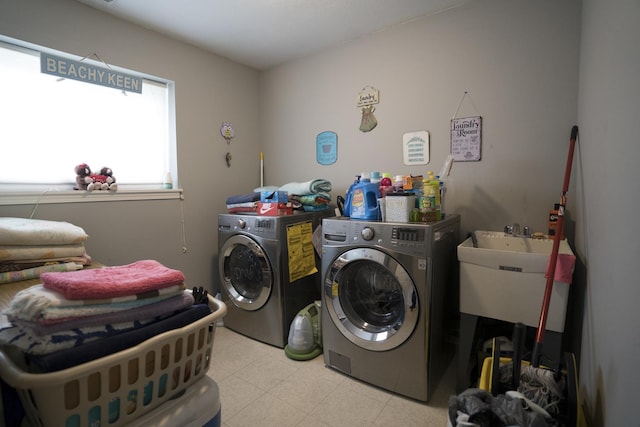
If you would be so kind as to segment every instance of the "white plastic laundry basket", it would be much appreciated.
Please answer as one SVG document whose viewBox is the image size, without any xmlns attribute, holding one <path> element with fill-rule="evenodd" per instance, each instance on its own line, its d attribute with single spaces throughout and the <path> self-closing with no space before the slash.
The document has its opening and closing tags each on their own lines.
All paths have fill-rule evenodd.
<svg viewBox="0 0 640 427">
<path fill-rule="evenodd" d="M 209 306 L 213 309 L 211 314 L 186 326 L 160 334 L 126 350 L 66 369 L 50 373 L 38 374 L 25 372 L 5 353 L 0 350 L 0 374 L 5 381 L 17 390 L 30 423 L 35 427 L 114 427 L 121 426 L 149 412 L 194 383 L 206 373 L 209 367 L 217 320 L 226 315 L 226 305 L 221 301 L 208 295 Z"/>
</svg>

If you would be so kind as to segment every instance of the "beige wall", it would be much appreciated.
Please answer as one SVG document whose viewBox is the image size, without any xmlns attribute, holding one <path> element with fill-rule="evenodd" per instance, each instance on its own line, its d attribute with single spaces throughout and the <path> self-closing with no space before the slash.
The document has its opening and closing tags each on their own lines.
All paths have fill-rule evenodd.
<svg viewBox="0 0 640 427">
<path fill-rule="evenodd" d="M 275 68 L 260 75 L 261 130 L 265 147 L 266 181 L 274 185 L 294 180 L 324 177 L 334 182 L 334 195 L 343 194 L 359 172 L 375 170 L 417 175 L 432 170 L 438 173 L 450 149 L 449 123 L 465 91 L 471 96 L 462 103 L 458 117 L 481 114 L 483 122 L 482 160 L 478 162 L 456 162 L 452 168 L 446 202 L 448 210 L 461 213 L 463 233 L 476 229 L 502 230 L 506 224 L 516 222 L 546 232 L 549 211 L 559 199 L 570 131 L 576 120 L 580 23 L 579 0 L 535 2 L 492 0 L 468 2 L 462 7 L 386 30 L 334 49 Z M 402 157 L 402 133 L 426 129 L 431 135 L 431 162 L 425 166 L 405 166 Z M 380 90 L 380 101 L 374 114 L 379 125 L 367 134 L 359 130 L 361 115 L 356 105 L 356 96 L 367 84 Z M 338 161 L 330 166 L 320 166 L 315 159 L 315 137 L 326 129 L 338 133 Z"/>
</svg>

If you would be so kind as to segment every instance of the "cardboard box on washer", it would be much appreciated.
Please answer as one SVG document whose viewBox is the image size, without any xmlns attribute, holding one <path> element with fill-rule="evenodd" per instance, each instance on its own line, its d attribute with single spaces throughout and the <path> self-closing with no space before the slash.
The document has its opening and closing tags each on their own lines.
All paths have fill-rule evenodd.
<svg viewBox="0 0 640 427">
<path fill-rule="evenodd" d="M 270 216 L 293 215 L 293 206 L 291 202 L 285 203 L 280 202 L 276 203 L 258 202 L 258 207 L 257 209 L 258 215 L 265 216 Z"/>
</svg>

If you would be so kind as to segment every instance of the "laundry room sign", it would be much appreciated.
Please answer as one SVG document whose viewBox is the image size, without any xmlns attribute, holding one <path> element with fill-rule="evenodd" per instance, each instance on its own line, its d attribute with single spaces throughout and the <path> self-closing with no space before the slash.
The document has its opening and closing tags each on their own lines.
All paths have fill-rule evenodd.
<svg viewBox="0 0 640 427">
<path fill-rule="evenodd" d="M 482 116 L 474 116 L 476 117 L 458 118 L 451 119 L 451 153 L 455 161 L 479 161 L 481 157 Z"/>
</svg>

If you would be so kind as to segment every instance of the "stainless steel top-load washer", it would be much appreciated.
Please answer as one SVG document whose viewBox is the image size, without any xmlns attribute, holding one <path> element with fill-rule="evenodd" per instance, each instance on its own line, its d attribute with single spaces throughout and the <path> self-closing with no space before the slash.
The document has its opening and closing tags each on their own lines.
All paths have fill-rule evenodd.
<svg viewBox="0 0 640 427">
<path fill-rule="evenodd" d="M 360 380 L 417 400 L 427 401 L 454 352 L 445 350 L 445 323 L 449 317 L 457 287 L 455 253 L 459 238 L 460 216 L 448 214 L 446 219 L 433 224 L 370 222 L 345 218 L 328 218 L 323 221 L 322 268 L 322 332 L 324 361 L 326 365 Z"/>
<path fill-rule="evenodd" d="M 218 260 L 221 298 L 227 307 L 227 313 L 223 320 L 225 327 L 257 340 L 282 348 L 287 344 L 290 325 L 299 310 L 320 299 L 320 259 L 312 244 L 312 234 L 321 224 L 322 218 L 334 214 L 331 210 L 316 212 L 297 212 L 291 215 L 273 216 L 260 216 L 253 214 L 218 214 Z"/>
</svg>

